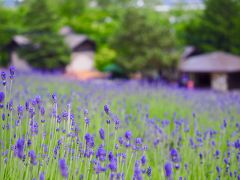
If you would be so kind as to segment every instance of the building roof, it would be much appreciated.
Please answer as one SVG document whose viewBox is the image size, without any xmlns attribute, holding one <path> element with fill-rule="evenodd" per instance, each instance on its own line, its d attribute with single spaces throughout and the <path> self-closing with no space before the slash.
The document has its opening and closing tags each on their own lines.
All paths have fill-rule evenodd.
<svg viewBox="0 0 240 180">
<path fill-rule="evenodd" d="M 88 38 L 87 36 L 83 35 L 71 34 L 69 34 L 65 36 L 64 39 L 65 43 L 72 49 L 74 50 L 76 47 L 82 44 L 87 41 L 90 41 L 94 43 L 95 44 L 94 42 L 89 39 Z"/>
<path fill-rule="evenodd" d="M 200 52 L 196 47 L 192 46 L 187 46 L 184 51 L 181 57 L 181 61 L 183 61 L 189 58 L 190 57 L 197 55 L 201 54 L 200 53 Z"/>
<path fill-rule="evenodd" d="M 92 45 L 93 49 L 97 48 L 95 42 L 87 37 L 87 36 L 79 34 L 74 33 L 70 27 L 66 26 L 62 28 L 61 29 L 59 33 L 59 34 L 63 36 L 64 38 L 65 43 L 67 44 L 72 51 L 74 51 L 81 45 L 86 42 L 90 42 Z M 22 35 L 15 35 L 12 40 L 12 44 L 13 43 L 19 46 L 22 46 L 30 44 L 31 42 L 26 36 Z"/>
<path fill-rule="evenodd" d="M 59 33 L 63 36 L 64 36 L 64 40 L 67 45 L 73 50 L 75 50 L 77 47 L 85 42 L 89 42 L 93 44 L 94 50 L 95 48 L 95 42 L 87 37 L 87 36 L 74 33 L 74 31 L 70 28 L 72 27 L 67 26 L 63 26 L 65 27 L 61 28 Z"/>
<path fill-rule="evenodd" d="M 30 40 L 26 37 L 22 35 L 15 35 L 12 40 L 14 42 L 18 45 L 26 45 L 30 43 Z"/>
<path fill-rule="evenodd" d="M 240 57 L 227 53 L 219 51 L 220 52 L 205 53 L 207 54 L 198 55 L 190 57 L 185 60 L 180 62 L 179 66 L 179 70 L 183 72 L 196 72 L 201 73 L 220 72 L 240 72 Z"/>
</svg>

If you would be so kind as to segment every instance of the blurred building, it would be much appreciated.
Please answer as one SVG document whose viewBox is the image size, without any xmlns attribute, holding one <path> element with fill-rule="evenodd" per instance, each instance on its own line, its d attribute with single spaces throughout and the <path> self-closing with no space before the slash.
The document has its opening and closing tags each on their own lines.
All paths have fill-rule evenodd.
<svg viewBox="0 0 240 180">
<path fill-rule="evenodd" d="M 180 62 L 179 67 L 179 71 L 186 76 L 187 75 L 191 81 L 193 81 L 195 87 L 206 88 L 211 88 L 217 90 L 225 91 L 231 89 L 240 89 L 240 57 L 230 54 L 223 52 L 213 52 L 211 53 L 202 54 L 194 55 L 190 54 L 189 56 L 184 56 Z"/>
<path fill-rule="evenodd" d="M 31 66 L 28 64 L 26 60 L 21 58 L 17 52 L 17 49 L 22 47 L 23 46 L 27 45 L 31 43 L 29 39 L 24 36 L 20 35 L 17 35 L 13 37 L 11 41 L 8 45 L 7 48 L 9 52 L 10 56 L 11 65 L 15 66 L 18 70 L 25 71 L 29 71 L 31 70 Z"/>
<path fill-rule="evenodd" d="M 75 75 L 82 74 L 83 79 L 87 79 L 92 77 L 98 76 L 99 73 L 96 70 L 94 64 L 94 56 L 96 48 L 96 44 L 95 42 L 84 35 L 74 33 L 70 27 L 64 27 L 60 30 L 60 34 L 64 37 L 65 44 L 66 43 L 71 50 L 71 60 L 69 65 L 67 65 L 66 69 L 66 73 L 68 74 Z M 26 36 L 19 35 L 15 35 L 12 40 L 8 46 L 9 51 L 11 60 L 11 64 L 16 67 L 16 69 L 23 71 L 30 71 L 31 69 L 30 65 L 27 62 L 27 61 L 21 58 L 20 57 L 17 52 L 17 49 L 22 47 L 31 43 L 31 39 L 30 41 Z"/>
<path fill-rule="evenodd" d="M 84 71 L 91 71 L 95 70 L 94 63 L 94 55 L 96 48 L 96 44 L 95 42 L 84 35 L 80 35 L 73 32 L 71 28 L 66 26 L 67 27 L 63 27 L 60 31 L 60 33 L 64 38 L 65 42 L 70 48 L 72 52 L 71 55 L 71 60 L 70 64 L 66 67 L 66 72 L 69 73 L 73 74 L 78 73 Z"/>
</svg>

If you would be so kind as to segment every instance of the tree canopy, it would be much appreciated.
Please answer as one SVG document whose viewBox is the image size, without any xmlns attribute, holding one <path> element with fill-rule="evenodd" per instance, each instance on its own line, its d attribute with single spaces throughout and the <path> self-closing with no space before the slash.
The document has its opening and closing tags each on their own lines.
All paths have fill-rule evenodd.
<svg viewBox="0 0 240 180">
<path fill-rule="evenodd" d="M 160 71 L 162 68 L 171 66 L 175 62 L 176 58 L 175 56 L 176 52 L 175 46 L 174 35 L 170 30 L 169 23 L 168 19 L 160 18 L 159 14 L 142 9 L 130 9 L 126 11 L 126 12 L 121 25 L 112 42 L 112 46 L 116 50 L 117 54 L 117 63 L 129 73 L 139 71 L 143 72 L 151 70 L 155 70 Z"/>
<path fill-rule="evenodd" d="M 49 8 L 45 0 L 37 1 L 29 1 L 29 7 L 26 13 L 23 21 L 25 25 L 26 29 L 25 36 L 28 37 L 31 42 L 30 44 L 23 47 L 19 49 L 20 55 L 29 62 L 32 66 L 36 68 L 47 69 L 61 68 L 65 66 L 70 60 L 70 53 L 63 40 L 63 37 L 59 35 L 56 31 L 54 25 L 58 22 L 53 12 Z M 41 9 L 41 11 L 36 11 L 36 9 Z"/>
<path fill-rule="evenodd" d="M 186 44 L 190 44 L 195 46 L 204 52 L 212 51 L 216 50 L 220 50 L 240 55 L 240 20 L 239 22 L 240 16 L 240 2 L 235 0 L 206 0 L 205 5 L 206 7 L 202 15 L 194 18 L 187 24 L 182 34 Z"/>
</svg>

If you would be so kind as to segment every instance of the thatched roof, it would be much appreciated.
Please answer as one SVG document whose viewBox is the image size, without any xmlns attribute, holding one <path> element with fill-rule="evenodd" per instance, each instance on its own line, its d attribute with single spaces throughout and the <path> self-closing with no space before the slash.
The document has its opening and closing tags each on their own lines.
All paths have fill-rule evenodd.
<svg viewBox="0 0 240 180">
<path fill-rule="evenodd" d="M 211 53 L 203 54 L 190 57 L 185 60 L 180 62 L 179 66 L 179 70 L 183 72 L 197 72 L 201 73 L 220 72 L 240 72 L 240 57 L 228 53 L 222 52 L 213 52 Z"/>
</svg>

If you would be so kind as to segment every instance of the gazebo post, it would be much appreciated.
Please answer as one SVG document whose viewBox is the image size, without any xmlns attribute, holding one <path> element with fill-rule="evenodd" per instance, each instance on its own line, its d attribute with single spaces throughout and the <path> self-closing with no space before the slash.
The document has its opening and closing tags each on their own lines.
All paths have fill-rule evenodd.
<svg viewBox="0 0 240 180">
<path fill-rule="evenodd" d="M 226 91 L 228 90 L 228 84 L 227 77 L 227 73 L 212 73 L 211 76 L 211 88 L 215 90 Z"/>
</svg>

